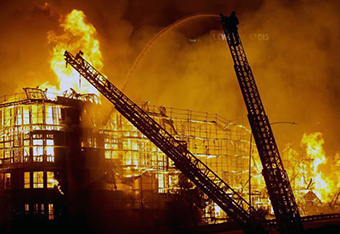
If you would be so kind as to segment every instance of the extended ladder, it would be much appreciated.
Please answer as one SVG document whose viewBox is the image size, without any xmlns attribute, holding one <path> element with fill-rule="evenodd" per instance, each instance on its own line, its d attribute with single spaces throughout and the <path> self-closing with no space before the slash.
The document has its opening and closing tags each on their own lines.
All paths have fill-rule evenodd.
<svg viewBox="0 0 340 234">
<path fill-rule="evenodd" d="M 280 233 L 299 233 L 303 232 L 303 228 L 299 212 L 287 174 L 283 166 L 277 145 L 274 138 L 270 123 L 264 109 L 253 75 L 237 30 L 229 32 L 223 15 L 221 15 L 222 19 L 222 24 L 232 56 L 234 67 L 242 93 L 248 112 L 248 117 L 254 138 L 256 143 L 263 167 L 263 174 L 275 214 Z"/>
<path fill-rule="evenodd" d="M 113 103 L 116 109 L 139 130 L 159 148 L 174 162 L 176 167 L 184 174 L 211 199 L 235 221 L 244 229 L 253 233 L 267 233 L 269 230 L 268 222 L 255 210 L 235 191 L 216 174 L 190 152 L 187 149 L 181 142 L 177 140 L 171 135 L 143 110 L 125 95 L 81 56 L 83 52 L 79 52 L 75 57 L 70 52 L 65 51 L 64 55 L 67 64 L 69 64 L 76 70 L 90 83 L 104 95 L 109 101 Z"/>
</svg>

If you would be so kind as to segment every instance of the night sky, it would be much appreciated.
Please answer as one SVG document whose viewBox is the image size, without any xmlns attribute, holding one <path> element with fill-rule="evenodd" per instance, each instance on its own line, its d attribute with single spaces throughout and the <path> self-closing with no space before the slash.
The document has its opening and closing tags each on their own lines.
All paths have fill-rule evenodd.
<svg viewBox="0 0 340 234">
<path fill-rule="evenodd" d="M 217 113 L 228 119 L 243 123 L 247 122 L 246 111 L 237 82 L 229 50 L 226 43 L 213 41 L 210 34 L 211 30 L 222 30 L 218 17 L 196 18 L 179 24 L 159 37 L 142 58 L 128 81 L 126 77 L 134 61 L 143 48 L 158 32 L 181 18 L 200 13 L 228 14 L 234 9 L 240 21 L 239 31 L 268 115 L 272 122 L 283 121 L 294 121 L 299 125 L 277 125 L 273 128 L 281 148 L 289 141 L 299 147 L 302 134 L 319 131 L 323 133 L 328 157 L 333 157 L 336 152 L 340 152 L 340 105 L 339 101 L 340 89 L 340 16 L 340 3 L 335 1 L 297 0 L 299 1 L 259 0 L 251 1 L 201 0 L 189 1 L 173 0 L 124 0 L 72 1 L 60 0 L 48 1 L 0 0 L 0 95 L 12 94 L 27 86 L 36 86 L 48 81 L 52 84 L 58 85 L 56 77 L 50 68 L 49 61 L 53 45 L 47 41 L 48 32 L 63 33 L 60 23 L 64 17 L 74 9 L 82 10 L 86 16 L 86 20 L 96 28 L 104 60 L 103 72 L 120 88 L 126 83 L 125 93 L 138 103 L 148 100 L 153 104 Z"/>
</svg>

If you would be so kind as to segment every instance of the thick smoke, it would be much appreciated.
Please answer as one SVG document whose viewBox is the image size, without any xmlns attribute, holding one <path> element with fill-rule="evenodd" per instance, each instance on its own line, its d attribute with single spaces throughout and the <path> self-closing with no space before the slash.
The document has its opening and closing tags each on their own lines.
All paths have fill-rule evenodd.
<svg viewBox="0 0 340 234">
<path fill-rule="evenodd" d="M 127 81 L 125 93 L 138 103 L 147 99 L 153 104 L 170 106 L 218 113 L 226 118 L 246 122 L 246 112 L 234 72 L 229 50 L 225 42 L 212 42 L 209 34 L 209 30 L 222 30 L 218 18 L 196 18 L 177 25 L 160 36 L 144 55 L 128 81 L 125 79 L 135 59 L 145 46 L 160 30 L 181 18 L 196 13 L 229 13 L 235 9 L 240 21 L 239 30 L 267 112 L 271 121 L 294 121 L 299 125 L 273 125 L 279 144 L 290 141 L 298 143 L 304 132 L 320 131 L 324 134 L 326 151 L 339 151 L 338 136 L 340 129 L 338 122 L 340 111 L 338 103 L 340 84 L 339 80 L 340 70 L 338 63 L 340 55 L 339 42 L 340 29 L 339 4 L 335 1 L 302 0 L 298 1 L 261 0 L 255 1 L 183 1 L 129 0 L 111 1 L 107 0 L 95 1 L 19 1 L 1 0 L 0 5 L 1 32 L 0 57 L 0 69 L 1 94 L 10 94 L 25 86 L 35 86 L 49 81 L 52 85 L 57 83 L 56 79 L 48 64 L 50 53 L 52 46 L 47 41 L 47 33 L 52 30 L 57 32 L 61 30 L 60 19 L 73 9 L 83 10 L 89 21 L 96 27 L 104 59 L 104 72 L 120 89 Z"/>
</svg>

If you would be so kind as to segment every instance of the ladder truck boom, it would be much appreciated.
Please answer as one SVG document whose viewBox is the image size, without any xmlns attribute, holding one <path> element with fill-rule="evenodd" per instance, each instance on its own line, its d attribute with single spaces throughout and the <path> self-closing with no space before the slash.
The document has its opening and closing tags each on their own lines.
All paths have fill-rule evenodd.
<svg viewBox="0 0 340 234">
<path fill-rule="evenodd" d="M 248 202 L 243 199 L 240 195 L 227 184 L 215 173 L 211 170 L 201 161 L 190 152 L 187 149 L 183 144 L 171 135 L 144 111 L 124 94 L 82 57 L 81 50 L 75 57 L 69 52 L 65 50 L 64 57 L 65 55 L 66 64 L 70 64 L 82 76 L 106 97 L 125 118 L 129 121 L 159 148 L 172 160 L 177 168 L 185 175 L 198 187 L 236 222 L 246 231 L 260 233 L 268 233 L 270 228 L 264 217 L 251 207 Z"/>
<path fill-rule="evenodd" d="M 303 228 L 299 212 L 289 180 L 288 175 L 284 168 L 279 152 L 270 123 L 264 109 L 256 83 L 237 30 L 238 21 L 234 11 L 230 17 L 226 17 L 221 14 L 221 20 L 224 31 L 232 57 L 236 74 L 248 112 L 248 118 L 261 160 L 263 168 L 263 174 L 273 208 L 280 233 L 299 233 L 303 232 Z"/>
</svg>

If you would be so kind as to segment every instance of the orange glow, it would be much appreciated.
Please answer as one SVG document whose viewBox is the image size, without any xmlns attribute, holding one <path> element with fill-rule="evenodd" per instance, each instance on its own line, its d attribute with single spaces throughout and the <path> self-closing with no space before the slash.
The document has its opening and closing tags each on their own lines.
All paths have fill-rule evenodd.
<svg viewBox="0 0 340 234">
<path fill-rule="evenodd" d="M 50 177 L 48 173 L 47 178 L 48 176 L 47 181 L 47 187 L 49 188 L 53 188 L 55 187 L 59 189 L 57 190 L 61 193 L 60 194 L 64 195 L 64 193 L 61 189 L 61 187 L 59 181 L 57 180 L 53 177 L 51 176 L 53 176 L 52 173 L 51 173 Z"/>
<path fill-rule="evenodd" d="M 103 58 L 100 49 L 100 43 L 96 37 L 97 33 L 95 27 L 91 24 L 86 22 L 86 16 L 81 10 L 74 10 L 64 18 L 60 26 L 63 28 L 64 33 L 61 35 L 56 35 L 55 31 L 50 31 L 48 34 L 49 43 L 55 43 L 50 61 L 50 66 L 56 75 L 59 81 L 59 88 L 53 87 L 46 83 L 42 86 L 49 88 L 48 90 L 57 92 L 73 89 L 78 93 L 93 93 L 99 95 L 99 92 L 83 78 L 80 79 L 79 73 L 70 67 L 66 67 L 66 66 L 63 54 L 66 49 L 70 51 L 77 52 L 80 50 L 84 52 L 84 58 L 92 63 L 93 66 L 100 71 L 103 66 Z"/>
<path fill-rule="evenodd" d="M 292 144 L 288 144 L 282 151 L 282 160 L 289 176 L 290 182 L 297 200 L 306 214 L 326 212 L 331 202 L 339 191 L 340 165 L 340 155 L 339 153 L 332 157 L 326 154 L 323 146 L 325 142 L 322 133 L 318 132 L 307 134 L 306 132 L 302 137 L 299 151 L 294 149 Z M 261 162 L 254 145 L 252 156 L 252 194 L 259 192 L 263 194 L 267 193 L 262 189 L 266 187 L 261 173 L 262 169 Z M 263 208 L 268 209 L 269 213 L 273 213 L 273 211 L 267 208 L 271 208 L 271 203 L 267 196 L 262 197 L 260 198 L 253 194 L 252 203 L 255 208 Z M 310 193 L 315 194 L 317 201 L 315 200 L 312 206 L 306 207 L 312 202 Z M 310 210 L 318 206 L 323 207 L 318 210 Z"/>
<path fill-rule="evenodd" d="M 322 202 L 330 202 L 332 197 L 336 191 L 336 184 L 324 173 L 326 172 L 319 167 L 323 165 L 327 165 L 330 166 L 323 148 L 324 140 L 321 132 L 315 132 L 317 133 L 304 134 L 303 138 L 301 142 L 302 147 L 305 148 L 307 156 L 311 161 L 310 170 L 312 173 L 314 184 L 313 191 Z"/>
<path fill-rule="evenodd" d="M 48 178 L 47 183 L 48 188 L 54 188 L 56 185 L 56 188 L 59 184 L 59 182 L 54 178 Z"/>
</svg>

